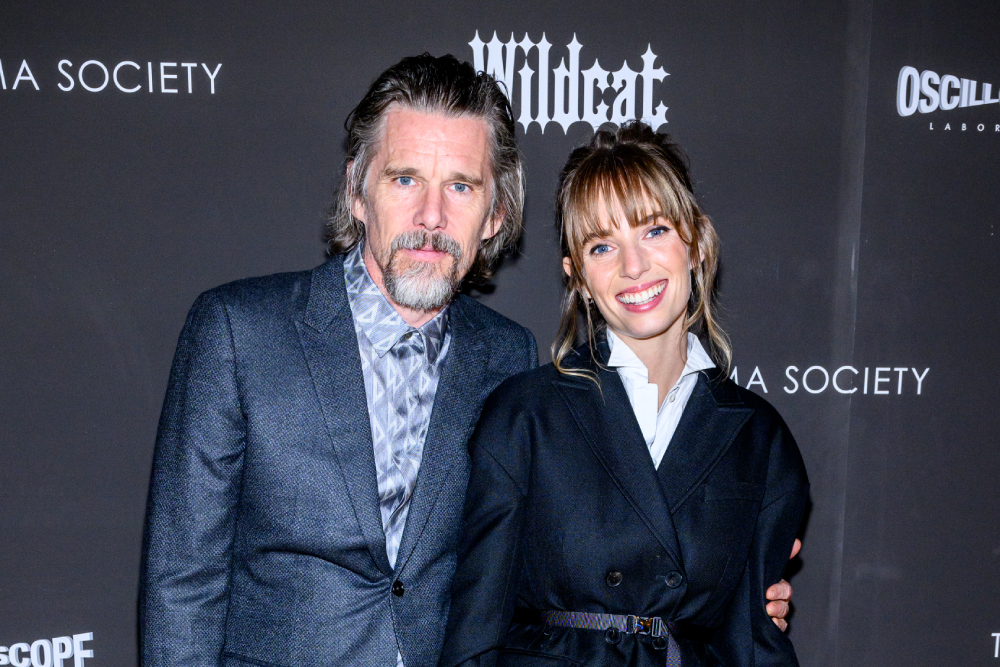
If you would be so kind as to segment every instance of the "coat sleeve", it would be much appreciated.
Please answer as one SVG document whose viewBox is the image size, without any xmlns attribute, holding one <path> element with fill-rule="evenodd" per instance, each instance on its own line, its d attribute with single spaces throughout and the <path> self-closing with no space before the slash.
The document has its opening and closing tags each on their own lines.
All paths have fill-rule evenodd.
<svg viewBox="0 0 1000 667">
<path fill-rule="evenodd" d="M 146 666 L 219 665 L 224 644 L 231 560 L 245 439 L 245 424 L 238 397 L 233 340 L 224 304 L 216 292 L 202 294 L 192 308 L 178 343 L 158 431 L 147 507 L 140 588 L 139 617 L 142 664 Z"/>
<path fill-rule="evenodd" d="M 457 568 L 452 587 L 452 600 L 441 661 L 442 666 L 493 667 L 511 621 L 517 597 L 521 538 L 526 504 L 528 470 L 530 466 L 530 431 L 517 408 L 515 396 L 502 385 L 485 404 L 477 429 L 470 443 L 471 471 L 464 513 L 463 533 L 459 544 Z"/>
<path fill-rule="evenodd" d="M 755 667 L 797 666 L 798 662 L 790 638 L 776 626 L 766 612 L 766 589 L 781 579 L 808 502 L 809 487 L 805 469 L 795 441 L 781 419 L 775 414 L 776 423 L 771 434 L 766 488 L 758 518 L 748 560 L 739 585 L 728 608 L 724 622 L 711 643 L 712 650 L 724 665 L 751 665 Z"/>
</svg>

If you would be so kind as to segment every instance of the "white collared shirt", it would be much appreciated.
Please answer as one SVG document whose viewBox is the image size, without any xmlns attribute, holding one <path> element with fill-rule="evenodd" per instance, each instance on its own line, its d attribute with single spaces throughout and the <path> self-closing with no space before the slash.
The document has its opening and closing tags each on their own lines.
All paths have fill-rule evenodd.
<svg viewBox="0 0 1000 667">
<path fill-rule="evenodd" d="M 716 367 L 696 336 L 687 332 L 687 362 L 676 384 L 667 394 L 662 405 L 657 406 L 659 386 L 649 383 L 647 368 L 631 349 L 609 328 L 607 332 L 607 340 L 611 351 L 607 365 L 616 369 L 623 383 L 655 467 L 659 465 L 681 418 L 683 412 L 697 382 L 698 372 Z"/>
</svg>

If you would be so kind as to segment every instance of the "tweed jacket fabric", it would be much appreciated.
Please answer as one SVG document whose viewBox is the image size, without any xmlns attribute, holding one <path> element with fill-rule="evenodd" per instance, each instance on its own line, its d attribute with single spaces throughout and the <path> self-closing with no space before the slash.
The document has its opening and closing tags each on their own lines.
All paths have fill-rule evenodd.
<svg viewBox="0 0 1000 667">
<path fill-rule="evenodd" d="M 147 511 L 139 608 L 142 661 L 145 666 L 244 666 L 395 665 L 398 650 L 409 667 L 436 664 L 440 652 L 469 465 L 467 443 L 487 394 L 505 378 L 536 365 L 536 350 L 530 332 L 463 295 L 450 305 L 451 346 L 444 361 L 413 496 L 394 569 L 389 565 L 380 513 L 371 432 L 357 339 L 345 290 L 341 255 L 313 270 L 238 281 L 204 293 L 193 306 L 179 340 L 159 427 Z"/>
</svg>

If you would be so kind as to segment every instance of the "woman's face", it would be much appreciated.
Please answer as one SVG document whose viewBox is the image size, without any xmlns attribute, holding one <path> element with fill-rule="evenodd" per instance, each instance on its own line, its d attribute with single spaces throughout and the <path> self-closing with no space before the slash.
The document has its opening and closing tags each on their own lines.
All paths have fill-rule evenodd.
<svg viewBox="0 0 1000 667">
<path fill-rule="evenodd" d="M 610 328 L 621 337 L 644 340 L 667 334 L 677 336 L 684 333 L 688 302 L 691 290 L 689 249 L 677 232 L 674 223 L 649 206 L 640 226 L 632 228 L 618 207 L 612 207 L 612 217 L 602 202 L 598 202 L 601 227 L 606 234 L 587 240 L 582 247 L 582 264 L 587 292 L 593 299 Z M 563 268 L 569 273 L 570 260 L 566 257 Z"/>
</svg>

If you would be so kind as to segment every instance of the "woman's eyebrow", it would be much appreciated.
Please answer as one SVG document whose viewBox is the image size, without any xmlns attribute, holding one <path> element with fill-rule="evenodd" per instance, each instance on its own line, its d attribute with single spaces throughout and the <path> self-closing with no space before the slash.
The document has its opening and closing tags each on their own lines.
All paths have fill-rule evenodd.
<svg viewBox="0 0 1000 667">
<path fill-rule="evenodd" d="M 596 239 L 606 239 L 610 237 L 610 233 L 609 230 L 592 230 L 583 237 L 580 242 L 581 245 L 585 245 L 590 242 Z"/>
</svg>

